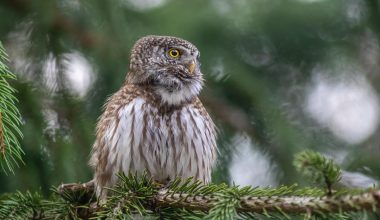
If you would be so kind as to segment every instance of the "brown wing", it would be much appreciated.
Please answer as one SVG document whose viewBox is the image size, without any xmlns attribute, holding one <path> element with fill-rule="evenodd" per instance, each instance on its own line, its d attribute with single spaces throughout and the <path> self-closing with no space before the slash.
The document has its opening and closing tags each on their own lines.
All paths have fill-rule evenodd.
<svg viewBox="0 0 380 220">
<path fill-rule="evenodd" d="M 111 164 L 115 161 L 110 161 L 109 159 L 112 142 L 108 140 L 112 140 L 114 135 L 115 135 L 120 121 L 119 114 L 120 109 L 126 106 L 131 105 L 134 99 L 138 94 L 135 87 L 130 85 L 125 85 L 124 87 L 109 98 L 104 106 L 104 112 L 100 117 L 97 124 L 96 131 L 96 139 L 92 149 L 90 163 L 89 161 L 90 166 L 95 170 L 94 178 L 97 194 L 102 197 L 102 189 L 104 186 L 108 186 L 111 181 L 112 183 L 113 174 L 116 168 Z"/>
</svg>

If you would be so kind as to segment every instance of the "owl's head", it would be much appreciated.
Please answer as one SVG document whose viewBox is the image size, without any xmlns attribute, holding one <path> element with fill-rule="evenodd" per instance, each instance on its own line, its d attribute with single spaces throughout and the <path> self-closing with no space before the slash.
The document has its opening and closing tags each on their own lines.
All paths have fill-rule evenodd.
<svg viewBox="0 0 380 220">
<path fill-rule="evenodd" d="M 157 94 L 161 96 L 164 103 L 175 105 L 180 104 L 193 98 L 198 95 L 202 87 L 203 79 L 200 69 L 200 65 L 199 58 L 200 54 L 198 50 L 194 45 L 187 41 L 179 38 L 167 36 L 147 36 L 138 40 L 134 46 L 131 53 L 129 72 L 127 78 L 128 83 L 148 85 L 152 87 Z"/>
</svg>

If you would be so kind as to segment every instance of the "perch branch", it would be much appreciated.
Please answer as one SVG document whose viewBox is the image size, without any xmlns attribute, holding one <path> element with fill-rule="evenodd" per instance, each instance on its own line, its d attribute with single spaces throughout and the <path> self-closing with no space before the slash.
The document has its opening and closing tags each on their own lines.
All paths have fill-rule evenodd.
<svg viewBox="0 0 380 220">
<path fill-rule="evenodd" d="M 265 211 L 276 211 L 280 210 L 286 213 L 290 213 L 299 214 L 313 212 L 323 212 L 328 213 L 356 211 L 361 210 L 371 210 L 373 211 L 380 207 L 380 191 L 375 191 L 356 195 L 351 195 L 332 197 L 326 196 L 322 197 L 300 196 L 291 196 L 249 197 L 245 196 L 240 198 L 240 206 L 236 209 L 241 212 L 247 212 L 262 213 Z M 158 207 L 173 207 L 173 206 L 186 209 L 208 211 L 213 207 L 215 202 L 217 202 L 217 198 L 212 196 L 195 196 L 187 194 L 172 194 L 169 192 L 159 192 L 154 201 Z"/>
<path fill-rule="evenodd" d="M 240 197 L 240 204 L 237 208 L 237 212 L 250 212 L 254 213 L 275 212 L 281 211 L 288 214 L 332 213 L 345 212 L 364 210 L 376 211 L 380 206 L 380 189 L 371 191 L 355 195 L 329 196 L 318 197 L 308 196 L 246 196 Z M 173 193 L 165 189 L 160 189 L 157 194 L 150 199 L 147 203 L 152 205 L 152 207 L 170 207 L 183 208 L 189 210 L 209 211 L 218 201 L 218 197 L 214 195 L 195 195 L 184 193 Z M 63 190 L 70 191 L 86 190 L 92 193 L 93 191 L 93 183 L 89 184 L 66 184 L 59 187 L 59 192 L 63 192 Z M 92 211 L 97 211 L 101 210 L 101 207 L 94 208 L 92 205 Z"/>
</svg>

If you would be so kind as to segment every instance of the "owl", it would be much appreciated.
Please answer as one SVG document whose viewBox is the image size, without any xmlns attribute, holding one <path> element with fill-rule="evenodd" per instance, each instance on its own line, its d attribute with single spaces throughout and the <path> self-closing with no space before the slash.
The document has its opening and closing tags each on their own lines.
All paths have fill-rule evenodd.
<svg viewBox="0 0 380 220">
<path fill-rule="evenodd" d="M 90 164 L 94 169 L 94 181 L 96 194 L 101 199 L 105 199 L 107 195 L 106 187 L 111 187 L 117 183 L 119 172 L 137 174 L 141 174 L 145 172 L 157 182 L 165 184 L 178 177 L 183 178 L 192 177 L 205 183 L 210 182 L 212 168 L 216 158 L 216 127 L 198 97 L 204 81 L 200 70 L 199 51 L 194 45 L 187 41 L 179 38 L 167 36 L 147 36 L 138 40 L 131 50 L 129 70 L 123 86 L 107 100 L 103 113 L 99 119 L 96 130 L 96 138 L 91 155 Z"/>
</svg>

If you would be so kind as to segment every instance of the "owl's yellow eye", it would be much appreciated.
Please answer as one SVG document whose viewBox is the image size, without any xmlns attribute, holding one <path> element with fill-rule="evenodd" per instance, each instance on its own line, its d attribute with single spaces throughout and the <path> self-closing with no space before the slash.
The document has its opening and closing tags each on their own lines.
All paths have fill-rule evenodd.
<svg viewBox="0 0 380 220">
<path fill-rule="evenodd" d="M 180 51 L 177 49 L 173 49 L 169 50 L 169 56 L 173 58 L 178 58 L 180 55 Z"/>
</svg>

